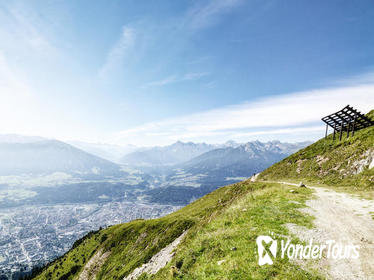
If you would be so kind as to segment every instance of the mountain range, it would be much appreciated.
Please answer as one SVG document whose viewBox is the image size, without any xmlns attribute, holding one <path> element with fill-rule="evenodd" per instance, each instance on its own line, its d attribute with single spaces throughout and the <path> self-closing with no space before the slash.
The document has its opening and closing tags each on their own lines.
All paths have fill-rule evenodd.
<svg viewBox="0 0 374 280">
<path fill-rule="evenodd" d="M 92 143 L 80 141 L 67 141 L 67 143 L 82 150 L 94 155 L 113 162 L 119 164 L 121 163 L 121 159 L 126 155 L 130 153 L 134 152 L 142 148 L 132 145 L 118 145 L 103 143 Z"/>
<path fill-rule="evenodd" d="M 208 193 L 219 187 L 245 179 L 256 173 L 261 171 L 295 151 L 306 146 L 307 142 L 290 144 L 274 141 L 265 143 L 257 141 L 242 144 L 231 141 L 221 144 L 213 144 L 186 142 L 179 141 L 171 145 L 161 147 L 141 148 L 122 157 L 121 161 L 127 164 L 118 164 L 97 155 L 104 153 L 127 153 L 118 146 L 100 144 L 88 145 L 84 143 L 79 143 L 83 150 L 61 141 L 36 137 L 25 137 L 17 135 L 0 135 L 0 182 L 3 190 L 0 194 L 0 206 L 5 207 L 24 203 L 35 204 L 51 203 L 102 202 L 104 196 L 107 201 L 119 201 L 124 199 L 134 201 L 141 198 L 144 202 L 177 205 L 184 205 L 195 199 Z M 95 154 L 91 154 L 86 150 L 92 150 Z"/>
<path fill-rule="evenodd" d="M 186 162 L 180 165 L 180 168 L 190 173 L 194 173 L 198 172 L 210 175 L 221 176 L 242 177 L 248 177 L 255 173 L 259 172 L 276 162 L 304 147 L 308 145 L 311 142 L 289 143 L 282 143 L 279 141 L 273 141 L 264 143 L 259 141 L 255 141 L 239 145 L 220 148 L 209 151 Z"/>
<path fill-rule="evenodd" d="M 138 151 L 133 152 L 123 156 L 120 160 L 121 163 L 136 166 L 144 167 L 155 166 L 169 166 L 181 163 L 189 160 L 193 158 L 216 148 L 217 145 L 203 143 L 183 142 L 179 141 L 174 144 L 162 147 L 158 147 L 144 148 Z"/>
<path fill-rule="evenodd" d="M 154 188 L 146 192 L 151 202 L 168 203 L 183 205 L 216 189 L 221 186 L 238 182 L 247 178 L 261 171 L 298 150 L 307 146 L 309 142 L 291 143 L 283 143 L 279 141 L 273 141 L 264 143 L 259 141 L 254 141 L 244 144 L 240 144 L 233 142 L 227 143 L 193 158 L 186 162 L 171 166 L 162 172 L 163 176 L 158 177 L 161 182 L 158 188 Z"/>
<path fill-rule="evenodd" d="M 35 175 L 42 174 L 48 174 L 58 172 L 80 175 L 90 174 L 97 175 L 106 175 L 116 173 L 120 171 L 120 167 L 116 164 L 91 154 L 60 141 L 37 138 L 22 138 L 18 137 L 5 140 L 5 136 L 0 143 L 0 175 L 16 175 L 31 174 Z"/>
<path fill-rule="evenodd" d="M 186 142 L 179 141 L 173 144 L 161 147 L 152 147 L 144 148 L 132 146 L 118 146 L 106 144 L 96 144 L 81 142 L 70 142 L 71 144 L 56 140 L 37 137 L 14 135 L 0 135 L 0 175 L 4 176 L 17 175 L 46 175 L 57 172 L 63 172 L 77 176 L 92 175 L 97 177 L 119 173 L 123 175 L 126 169 L 123 165 L 129 167 L 129 173 L 141 169 L 154 176 L 164 176 L 168 182 L 160 185 L 165 186 L 172 184 L 179 186 L 190 186 L 196 183 L 200 184 L 207 180 L 203 178 L 215 178 L 215 182 L 225 183 L 228 178 L 241 177 L 247 177 L 264 169 L 308 144 L 308 142 L 294 143 L 283 143 L 279 141 L 266 142 L 254 141 L 243 144 L 232 141 L 221 144 L 213 144 Z M 118 163 L 107 159 L 116 157 Z"/>
</svg>

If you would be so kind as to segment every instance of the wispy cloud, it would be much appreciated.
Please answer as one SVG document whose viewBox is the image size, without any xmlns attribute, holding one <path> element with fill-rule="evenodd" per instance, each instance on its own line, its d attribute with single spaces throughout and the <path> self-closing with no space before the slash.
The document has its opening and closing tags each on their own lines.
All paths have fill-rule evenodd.
<svg viewBox="0 0 374 280">
<path fill-rule="evenodd" d="M 119 132 L 117 136 L 117 141 L 128 141 L 150 143 L 169 143 L 176 140 L 214 139 L 216 141 L 247 137 L 257 137 L 261 139 L 261 135 L 278 134 L 288 134 L 305 131 L 311 133 L 320 127 L 322 135 L 322 125 L 320 118 L 349 104 L 365 112 L 374 108 L 374 102 L 373 98 L 374 84 L 366 84 L 348 87 L 341 87 L 300 92 L 267 98 L 251 102 L 198 113 L 177 118 L 148 123 L 138 127 Z"/>
<path fill-rule="evenodd" d="M 5 3 L 0 11 L 0 25 L 4 28 L 0 28 L 0 34 L 1 38 L 0 47 L 10 53 L 16 51 L 19 57 L 23 56 L 28 57 L 36 54 L 40 60 L 45 58 L 49 59 L 53 56 L 58 56 L 59 54 L 58 48 L 52 43 L 52 39 L 48 31 L 48 23 L 45 22 L 43 17 L 34 10 L 20 3 L 16 3 L 8 2 L 10 3 Z"/>
<path fill-rule="evenodd" d="M 99 71 L 99 78 L 106 79 L 108 74 L 113 71 L 117 70 L 123 63 L 123 61 L 127 53 L 133 46 L 135 42 L 135 30 L 132 28 L 127 26 L 123 26 L 120 36 L 117 42 L 113 46 L 108 53 L 105 62 Z"/>
<path fill-rule="evenodd" d="M 244 1 L 240 0 L 212 0 L 207 4 L 196 6 L 187 12 L 187 16 L 188 22 L 190 27 L 194 29 L 200 29 L 208 27 L 213 25 L 219 21 L 219 17 L 230 11 L 235 7 L 236 7 Z"/>
<path fill-rule="evenodd" d="M 374 84 L 374 71 L 368 71 L 364 74 L 359 74 L 351 77 L 347 77 L 339 79 L 333 83 L 333 85 L 348 86 L 350 86 L 360 84 Z"/>
<path fill-rule="evenodd" d="M 188 41 L 200 31 L 206 28 L 211 27 L 219 23 L 226 14 L 238 7 L 245 1 L 242 0 L 211 0 L 207 1 L 198 2 L 190 7 L 187 11 L 172 24 L 167 25 L 165 34 L 174 34 L 171 49 L 176 48 L 183 49 Z M 186 81 L 198 80 L 211 74 L 199 68 L 200 72 L 192 73 L 188 73 L 184 75 L 179 75 L 173 74 L 157 80 L 152 81 L 141 86 L 140 88 L 159 87 Z M 198 66 L 213 57 L 209 55 L 200 56 L 187 62 L 186 64 L 195 66 L 195 71 Z M 150 37 L 158 36 L 157 32 Z"/>
<path fill-rule="evenodd" d="M 178 79 L 176 75 L 172 75 L 172 76 L 167 77 L 163 79 L 157 81 L 153 81 L 143 86 L 143 88 L 156 87 L 163 86 L 174 83 L 178 81 Z"/>
<path fill-rule="evenodd" d="M 211 74 L 207 72 L 196 72 L 194 73 L 187 73 L 181 76 L 176 75 L 172 75 L 160 80 L 150 82 L 141 87 L 143 88 L 156 87 L 158 87 L 165 86 L 171 84 L 187 81 L 191 81 L 198 80 Z"/>
<path fill-rule="evenodd" d="M 207 72 L 202 72 L 198 73 L 188 73 L 183 76 L 182 80 L 196 80 L 201 79 L 201 78 L 209 75 L 209 73 Z"/>
</svg>

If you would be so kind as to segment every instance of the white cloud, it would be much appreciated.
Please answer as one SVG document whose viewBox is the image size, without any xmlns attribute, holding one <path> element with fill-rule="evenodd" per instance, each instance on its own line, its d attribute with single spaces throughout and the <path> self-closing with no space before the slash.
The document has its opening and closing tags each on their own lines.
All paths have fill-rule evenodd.
<svg viewBox="0 0 374 280">
<path fill-rule="evenodd" d="M 303 127 L 289 128 L 277 129 L 263 130 L 259 130 L 251 132 L 247 132 L 243 133 L 233 134 L 232 137 L 236 139 L 239 138 L 256 136 L 269 135 L 289 134 L 300 133 L 304 133 L 319 132 L 320 135 L 322 131 L 321 129 L 321 125 L 317 126 Z"/>
<path fill-rule="evenodd" d="M 122 31 L 118 40 L 111 49 L 107 55 L 106 59 L 104 64 L 99 71 L 99 77 L 106 80 L 107 75 L 111 72 L 117 70 L 117 68 L 121 66 L 125 57 L 127 53 L 133 46 L 135 42 L 135 30 L 132 28 L 127 26 L 123 26 Z"/>
<path fill-rule="evenodd" d="M 334 83 L 337 86 L 350 86 L 359 84 L 363 85 L 364 84 L 374 84 L 374 73 L 373 71 L 369 71 L 364 74 L 361 74 L 350 77 L 343 78 L 338 80 Z"/>
<path fill-rule="evenodd" d="M 238 0 L 211 0 L 207 5 L 195 7 L 188 12 L 187 17 L 188 23 L 191 28 L 195 29 L 199 29 L 208 27 L 214 24 L 218 21 L 219 17 L 229 11 L 233 8 L 237 6 L 244 1 Z"/>
<path fill-rule="evenodd" d="M 153 81 L 143 86 L 142 88 L 157 87 L 165 86 L 171 84 L 187 81 L 191 81 L 198 80 L 204 77 L 209 75 L 211 73 L 205 72 L 197 72 L 193 73 L 187 73 L 181 76 L 176 75 L 172 75 L 163 79 L 157 81 Z"/>
<path fill-rule="evenodd" d="M 201 79 L 201 78 L 209 75 L 209 73 L 207 72 L 202 72 L 198 73 L 189 73 L 185 74 L 182 80 L 196 80 Z"/>
<path fill-rule="evenodd" d="M 247 136 L 260 138 L 265 135 L 278 134 L 288 134 L 291 141 L 293 132 L 305 132 L 306 138 L 320 127 L 322 136 L 323 132 L 323 125 L 320 119 L 324 116 L 336 111 L 349 104 L 365 113 L 374 108 L 374 84 L 312 90 L 270 97 L 246 103 L 193 114 L 181 117 L 148 123 L 137 127 L 119 132 L 116 136 L 117 142 L 141 143 L 146 146 L 155 143 L 167 144 L 175 140 L 193 140 L 200 139 L 216 141 L 223 141 Z"/>
<path fill-rule="evenodd" d="M 143 88 L 153 87 L 164 86 L 173 83 L 177 82 L 178 80 L 176 75 L 172 75 L 170 76 L 165 78 L 157 81 L 153 81 L 143 86 Z"/>
</svg>

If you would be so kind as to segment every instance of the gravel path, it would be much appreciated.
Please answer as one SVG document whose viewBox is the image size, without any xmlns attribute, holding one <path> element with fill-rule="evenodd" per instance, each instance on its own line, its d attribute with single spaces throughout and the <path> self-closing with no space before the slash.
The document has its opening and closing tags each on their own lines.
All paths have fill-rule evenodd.
<svg viewBox="0 0 374 280">
<path fill-rule="evenodd" d="M 288 226 L 291 231 L 302 239 L 308 241 L 313 238 L 314 242 L 325 244 L 327 240 L 334 240 L 345 245 L 359 245 L 359 259 L 354 259 L 350 258 L 346 259 L 323 258 L 319 263 L 317 268 L 330 279 L 374 279 L 374 222 L 373 218 L 374 212 L 374 201 L 362 199 L 345 193 L 340 193 L 324 188 L 308 186 L 314 190 L 316 198 L 311 200 L 307 201 L 308 208 L 302 209 L 309 214 L 315 216 L 314 224 L 316 228 L 308 229 L 291 224 Z M 285 182 L 278 182 L 285 184 L 297 186 L 298 185 Z"/>
</svg>

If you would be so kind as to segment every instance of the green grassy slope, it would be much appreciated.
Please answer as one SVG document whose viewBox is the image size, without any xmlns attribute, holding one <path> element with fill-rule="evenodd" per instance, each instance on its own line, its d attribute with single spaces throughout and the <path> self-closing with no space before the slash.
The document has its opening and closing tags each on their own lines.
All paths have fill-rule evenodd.
<svg viewBox="0 0 374 280">
<path fill-rule="evenodd" d="M 333 142 L 333 137 L 331 133 L 327 139 L 322 139 L 290 156 L 278 163 L 272 166 L 260 174 L 259 180 L 300 180 L 312 183 L 316 183 L 345 188 L 345 190 L 352 189 L 350 190 L 374 191 L 374 168 L 369 169 L 368 166 L 374 153 L 374 127 L 370 127 L 356 132 L 354 136 L 347 138 L 344 132 L 342 142 L 337 139 Z M 374 120 L 374 110 L 367 115 Z"/>
<path fill-rule="evenodd" d="M 159 219 L 149 220 L 136 220 L 129 223 L 113 226 L 91 234 L 78 242 L 74 248 L 45 268 L 35 279 L 77 279 L 85 264 L 98 250 L 102 249 L 110 254 L 96 275 L 96 279 L 121 279 L 142 264 L 147 262 L 154 254 L 171 242 L 183 232 L 189 229 L 185 239 L 180 245 L 172 262 L 155 275 L 142 275 L 142 279 L 247 279 L 249 274 L 255 279 L 315 279 L 319 278 L 285 259 L 279 259 L 274 266 L 258 267 L 258 263 L 255 240 L 258 235 L 266 234 L 270 231 L 283 236 L 288 235 L 288 230 L 282 225 L 289 222 L 311 227 L 311 217 L 305 215 L 298 211 L 311 194 L 310 190 L 306 189 L 290 192 L 290 187 L 272 183 L 259 183 L 243 182 L 221 188 L 209 194 L 176 212 Z M 220 260 L 226 260 L 220 265 L 216 262 Z"/>
<path fill-rule="evenodd" d="M 291 187 L 282 186 L 277 184 L 245 183 L 238 184 L 238 187 L 250 186 L 253 190 L 245 195 L 236 198 L 234 203 L 228 207 L 206 224 L 194 226 L 184 242 L 179 247 L 174 258 L 171 263 L 154 276 L 144 276 L 143 279 L 265 279 L 320 279 L 318 274 L 305 271 L 287 259 L 277 259 L 272 266 L 265 266 L 261 267 L 258 265 L 256 240 L 257 236 L 273 232 L 278 236 L 289 236 L 289 232 L 283 224 L 290 223 L 311 227 L 311 217 L 301 213 L 298 209 L 305 206 L 305 201 L 310 195 L 311 191 L 307 189 L 301 189 L 296 192 L 290 192 Z"/>
</svg>

